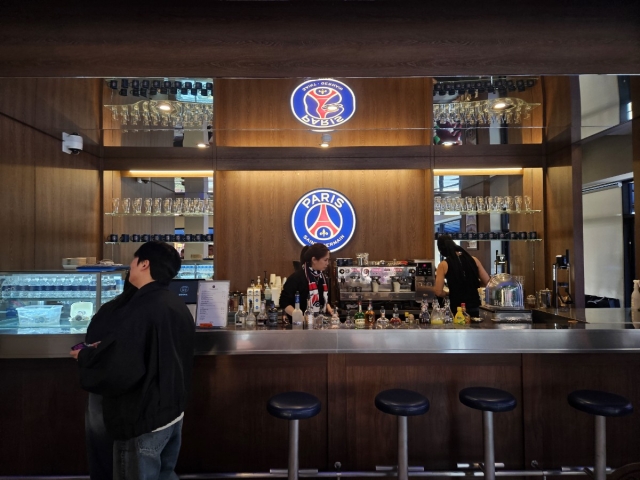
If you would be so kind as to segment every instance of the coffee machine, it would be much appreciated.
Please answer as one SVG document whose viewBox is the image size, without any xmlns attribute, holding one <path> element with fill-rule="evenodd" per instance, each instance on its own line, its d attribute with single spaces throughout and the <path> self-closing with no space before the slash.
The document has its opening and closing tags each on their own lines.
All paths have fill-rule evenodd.
<svg viewBox="0 0 640 480">
<path fill-rule="evenodd" d="M 335 276 L 340 305 L 341 308 L 355 308 L 359 299 L 366 304 L 370 300 L 377 306 L 384 305 L 390 308 L 395 304 L 400 308 L 415 308 L 415 301 L 416 297 L 415 286 L 416 266 L 415 262 L 395 262 L 375 261 L 366 266 L 345 265 L 343 261 L 335 266 Z"/>
<path fill-rule="evenodd" d="M 435 264 L 434 260 L 415 260 L 416 265 L 415 282 L 415 300 L 417 303 L 421 303 L 425 294 L 428 303 L 433 303 L 435 300 L 435 294 L 432 289 L 435 285 Z"/>
</svg>

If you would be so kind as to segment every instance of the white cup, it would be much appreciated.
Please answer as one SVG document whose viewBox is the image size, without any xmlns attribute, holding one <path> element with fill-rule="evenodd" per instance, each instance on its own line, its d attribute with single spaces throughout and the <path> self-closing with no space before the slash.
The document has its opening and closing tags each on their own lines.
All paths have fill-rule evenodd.
<svg viewBox="0 0 640 480">
<path fill-rule="evenodd" d="M 394 281 L 393 284 L 393 292 L 396 293 L 400 292 L 400 283 L 396 281 Z"/>
</svg>

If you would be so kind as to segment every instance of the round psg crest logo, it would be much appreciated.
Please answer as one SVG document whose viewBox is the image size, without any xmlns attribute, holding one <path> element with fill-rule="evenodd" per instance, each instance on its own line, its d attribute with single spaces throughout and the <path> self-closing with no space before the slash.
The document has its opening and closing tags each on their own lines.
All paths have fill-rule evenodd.
<svg viewBox="0 0 640 480">
<path fill-rule="evenodd" d="M 294 116 L 302 123 L 316 130 L 325 130 L 332 129 L 348 121 L 355 114 L 356 104 L 355 97 L 351 89 L 345 84 L 339 81 L 331 79 L 318 79 L 307 81 L 299 85 L 293 92 L 291 99 L 291 106 Z"/>
<path fill-rule="evenodd" d="M 352 205 L 344 195 L 331 189 L 318 189 L 309 192 L 300 198 L 293 210 L 291 219 L 292 229 L 296 238 L 301 245 L 310 245 L 316 243 L 324 243 L 332 253 L 337 251 L 348 243 L 354 234 L 356 225 L 356 216 Z"/>
</svg>

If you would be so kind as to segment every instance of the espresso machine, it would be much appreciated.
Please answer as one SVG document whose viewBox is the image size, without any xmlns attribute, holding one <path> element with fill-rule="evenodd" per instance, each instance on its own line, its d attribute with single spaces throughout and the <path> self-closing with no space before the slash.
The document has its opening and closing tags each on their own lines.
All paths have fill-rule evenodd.
<svg viewBox="0 0 640 480">
<path fill-rule="evenodd" d="M 415 308 L 416 293 L 415 288 L 416 266 L 415 262 L 393 262 L 377 261 L 365 266 L 348 266 L 343 264 L 334 266 L 341 308 L 356 308 L 358 300 L 362 301 L 364 308 L 370 299 L 376 306 L 384 305 L 390 308 L 396 303 L 400 309 Z"/>
<path fill-rule="evenodd" d="M 436 297 L 433 288 L 435 285 L 435 264 L 434 260 L 415 260 L 416 265 L 415 280 L 415 301 L 420 305 L 425 294 L 428 303 L 433 303 Z"/>
</svg>

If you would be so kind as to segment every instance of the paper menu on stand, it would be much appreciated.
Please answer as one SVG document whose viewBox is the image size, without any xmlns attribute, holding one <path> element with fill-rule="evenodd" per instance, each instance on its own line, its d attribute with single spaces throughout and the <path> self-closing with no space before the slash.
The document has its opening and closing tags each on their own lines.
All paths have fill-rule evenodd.
<svg viewBox="0 0 640 480">
<path fill-rule="evenodd" d="M 196 327 L 205 324 L 209 324 L 214 327 L 225 327 L 227 323 L 228 302 L 229 298 L 230 281 L 226 280 L 216 281 L 202 281 L 198 282 L 197 304 Z"/>
</svg>

